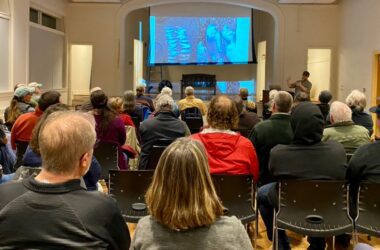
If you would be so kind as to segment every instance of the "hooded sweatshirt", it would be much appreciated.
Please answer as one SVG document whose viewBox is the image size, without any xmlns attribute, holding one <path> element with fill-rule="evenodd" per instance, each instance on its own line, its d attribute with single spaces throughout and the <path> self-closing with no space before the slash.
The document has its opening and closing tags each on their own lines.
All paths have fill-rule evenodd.
<svg viewBox="0 0 380 250">
<path fill-rule="evenodd" d="M 276 179 L 304 179 L 308 180 L 315 179 L 344 179 L 346 170 L 346 155 L 343 146 L 339 143 L 335 141 L 321 142 L 324 124 L 323 116 L 319 108 L 315 105 L 309 102 L 304 102 L 297 105 L 291 115 L 291 125 L 294 136 L 290 145 L 278 145 L 272 149 L 270 157 L 269 167 Z"/>
<path fill-rule="evenodd" d="M 209 165 L 211 174 L 229 174 L 233 175 L 246 174 L 251 174 L 256 182 L 258 179 L 258 173 L 259 169 L 258 165 L 258 161 L 255 150 L 251 142 L 246 138 L 237 133 L 209 132 L 211 133 L 198 133 L 191 136 L 192 138 L 201 142 L 205 146 L 208 157 Z"/>
</svg>

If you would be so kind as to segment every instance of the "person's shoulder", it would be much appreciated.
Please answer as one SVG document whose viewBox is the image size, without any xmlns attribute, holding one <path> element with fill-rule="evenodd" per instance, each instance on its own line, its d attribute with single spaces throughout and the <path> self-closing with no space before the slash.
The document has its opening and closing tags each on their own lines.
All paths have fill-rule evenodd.
<svg viewBox="0 0 380 250">
<path fill-rule="evenodd" d="M 98 191 L 93 191 L 81 190 L 79 191 L 81 194 L 81 198 L 83 201 L 85 203 L 92 206 L 94 209 L 99 208 L 105 209 L 104 212 L 112 213 L 119 212 L 119 209 L 115 200 L 105 194 Z M 100 212 L 100 210 L 97 211 Z"/>
<path fill-rule="evenodd" d="M 0 198 L 1 196 L 0 203 L 0 209 L 6 205 L 10 202 L 26 192 L 27 190 L 22 183 L 22 181 L 13 181 L 3 184 L 0 185 Z"/>
<path fill-rule="evenodd" d="M 214 228 L 218 228 L 224 231 L 226 231 L 225 233 L 231 234 L 240 232 L 237 230 L 242 227 L 242 225 L 241 221 L 234 216 L 222 216 L 218 218 L 213 225 Z"/>
</svg>

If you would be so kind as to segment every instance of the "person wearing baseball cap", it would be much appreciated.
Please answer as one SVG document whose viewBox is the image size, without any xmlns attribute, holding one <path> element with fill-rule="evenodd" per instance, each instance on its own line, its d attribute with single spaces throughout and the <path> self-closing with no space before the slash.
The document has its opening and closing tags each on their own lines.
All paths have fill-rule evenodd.
<svg viewBox="0 0 380 250">
<path fill-rule="evenodd" d="M 30 87 L 22 86 L 20 87 L 19 87 L 15 90 L 14 95 L 10 103 L 10 106 L 6 108 L 4 114 L 5 124 L 9 130 L 10 131 L 13 125 L 16 120 L 21 114 L 30 112 L 34 112 L 35 110 L 31 104 L 30 103 L 33 94 L 35 90 L 33 87 Z"/>
<path fill-rule="evenodd" d="M 44 85 L 43 84 L 36 82 L 32 82 L 28 84 L 28 87 L 34 88 L 34 92 L 32 98 L 30 102 L 33 107 L 35 108 L 37 106 L 38 102 L 39 99 L 42 93 L 42 89 L 40 88 Z"/>
</svg>

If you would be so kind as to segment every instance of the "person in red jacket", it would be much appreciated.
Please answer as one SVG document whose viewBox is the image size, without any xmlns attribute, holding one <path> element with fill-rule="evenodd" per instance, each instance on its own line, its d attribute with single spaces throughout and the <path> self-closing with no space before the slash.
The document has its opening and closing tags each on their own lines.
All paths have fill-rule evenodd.
<svg viewBox="0 0 380 250">
<path fill-rule="evenodd" d="M 49 106 L 60 102 L 60 98 L 61 94 L 56 91 L 48 91 L 43 93 L 38 101 L 38 105 L 34 112 L 26 113 L 18 117 L 13 126 L 11 132 L 11 145 L 14 150 L 16 150 L 16 162 L 14 168 L 15 171 L 22 163 L 22 159 L 24 154 L 31 139 L 32 135 L 32 131 L 36 125 L 39 119 L 42 114 Z"/>
<path fill-rule="evenodd" d="M 236 105 L 231 99 L 224 95 L 219 95 L 212 99 L 209 106 L 207 116 L 208 128 L 205 128 L 202 132 L 192 135 L 191 138 L 202 142 L 206 149 L 210 167 L 210 174 L 229 174 L 233 175 L 246 174 L 252 174 L 256 183 L 258 179 L 259 165 L 254 146 L 249 140 L 238 133 L 232 131 L 232 129 L 237 128 L 239 120 L 239 116 Z"/>
</svg>

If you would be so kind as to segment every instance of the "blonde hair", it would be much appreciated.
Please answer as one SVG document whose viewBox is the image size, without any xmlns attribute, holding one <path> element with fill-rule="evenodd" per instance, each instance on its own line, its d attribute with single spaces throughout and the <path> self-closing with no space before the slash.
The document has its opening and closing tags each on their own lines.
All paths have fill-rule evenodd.
<svg viewBox="0 0 380 250">
<path fill-rule="evenodd" d="M 346 103 L 350 108 L 360 112 L 362 112 L 366 106 L 366 97 L 364 93 L 360 91 L 355 89 L 348 95 L 346 99 Z"/>
<path fill-rule="evenodd" d="M 186 96 L 190 96 L 194 95 L 194 88 L 191 86 L 187 86 L 185 89 L 185 94 Z"/>
<path fill-rule="evenodd" d="M 171 89 L 168 87 L 164 87 L 161 91 L 161 95 L 162 95 L 166 94 L 172 96 L 172 89 Z"/>
<path fill-rule="evenodd" d="M 86 113 L 75 112 L 71 111 L 59 111 L 51 114 L 40 127 L 38 143 L 43 164 L 43 168 L 52 173 L 60 174 L 61 173 L 70 173 L 75 169 L 76 165 L 84 154 L 92 149 L 96 141 L 95 122 L 94 118 L 90 115 Z"/>
<path fill-rule="evenodd" d="M 162 224 L 173 230 L 185 230 L 204 226 L 208 226 L 214 223 L 216 219 L 223 215 L 223 208 L 218 198 L 210 176 L 208 162 L 205 150 L 203 146 L 200 142 L 186 138 L 180 138 L 173 142 L 163 153 L 159 161 L 151 184 L 145 196 L 149 211 L 152 217 Z"/>
<path fill-rule="evenodd" d="M 155 100 L 154 104 L 157 112 L 161 111 L 165 109 L 172 110 L 172 109 L 174 105 L 174 101 L 172 97 L 170 95 L 166 94 L 160 94 Z"/>
<path fill-rule="evenodd" d="M 109 107 L 115 111 L 119 113 L 122 113 L 123 107 L 123 102 L 122 98 L 118 97 L 111 97 L 108 102 Z"/>
</svg>

